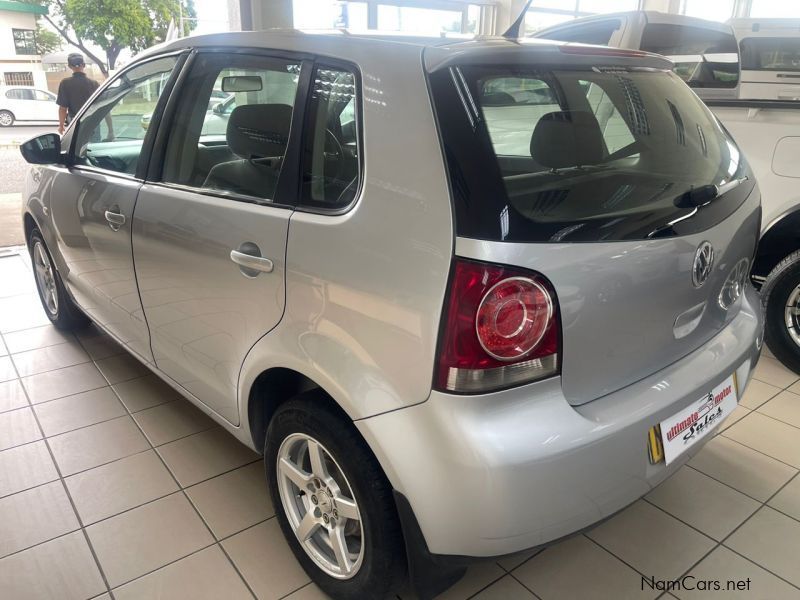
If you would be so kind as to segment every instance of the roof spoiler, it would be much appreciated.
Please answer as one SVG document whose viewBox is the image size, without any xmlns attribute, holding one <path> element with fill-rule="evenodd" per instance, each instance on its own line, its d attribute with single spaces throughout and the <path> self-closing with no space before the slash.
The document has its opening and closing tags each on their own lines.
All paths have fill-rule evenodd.
<svg viewBox="0 0 800 600">
<path fill-rule="evenodd" d="M 533 0 L 527 0 L 522 10 L 516 20 L 511 25 L 501 36 L 508 39 L 516 39 L 520 37 L 520 32 L 528 10 Z"/>
</svg>

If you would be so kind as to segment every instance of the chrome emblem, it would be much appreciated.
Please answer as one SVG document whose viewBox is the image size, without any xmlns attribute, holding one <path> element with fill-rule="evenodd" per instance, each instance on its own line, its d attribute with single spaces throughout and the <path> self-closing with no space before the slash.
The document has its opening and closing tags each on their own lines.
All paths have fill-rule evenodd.
<svg viewBox="0 0 800 600">
<path fill-rule="evenodd" d="M 695 255 L 692 271 L 692 279 L 693 285 L 697 288 L 701 287 L 708 279 L 711 275 L 714 259 L 714 249 L 710 242 L 704 241 L 698 248 Z"/>
</svg>

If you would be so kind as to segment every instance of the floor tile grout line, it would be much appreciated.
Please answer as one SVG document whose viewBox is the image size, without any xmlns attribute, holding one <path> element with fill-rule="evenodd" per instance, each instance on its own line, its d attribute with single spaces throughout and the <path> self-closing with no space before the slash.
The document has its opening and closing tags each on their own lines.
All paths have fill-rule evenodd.
<svg viewBox="0 0 800 600">
<path fill-rule="evenodd" d="M 284 595 L 279 597 L 278 600 L 284 600 L 286 599 L 293 594 L 294 594 L 312 585 L 314 585 L 314 581 L 309 581 L 309 582 L 291 591 Z"/>
<path fill-rule="evenodd" d="M 614 552 L 602 544 L 602 543 L 588 535 L 592 530 L 582 534 L 580 534 L 594 544 L 631 569 L 636 573 L 643 578 L 647 579 L 649 576 L 644 573 L 637 568 L 626 560 L 619 556 Z"/>
<path fill-rule="evenodd" d="M 798 586 L 788 581 L 784 578 L 765 566 L 750 559 L 729 547 L 724 543 L 765 507 L 770 508 L 767 503 L 773 499 L 778 494 L 799 475 L 796 474 L 784 484 L 774 493 L 756 510 L 747 517 L 719 542 L 715 540 L 715 545 L 704 555 L 699 559 L 678 577 L 675 579 L 681 579 L 686 576 L 713 552 L 721 546 L 731 551 L 791 586 L 800 590 Z M 668 514 L 659 507 L 655 507 Z M 673 515 L 669 515 L 676 519 L 678 518 Z M 693 527 L 685 523 L 689 527 Z M 679 518 L 678 520 L 683 523 Z"/>
<path fill-rule="evenodd" d="M 800 430 L 800 425 L 795 424 L 773 416 L 763 412 L 759 409 L 768 403 L 766 403 L 757 409 L 754 409 L 750 412 L 756 412 L 762 416 L 787 425 Z"/>
<path fill-rule="evenodd" d="M 497 561 L 495 561 L 498 566 L 509 574 L 522 566 L 546 550 L 551 546 L 543 545 L 536 549 L 531 556 L 527 557 L 518 564 L 511 569 L 506 568 Z"/>
<path fill-rule="evenodd" d="M 144 578 L 158 571 L 211 548 L 218 545 L 216 541 L 196 549 L 189 553 L 169 561 L 166 563 L 130 579 L 126 580 L 111 588 L 113 592 L 129 584 Z"/>
<path fill-rule="evenodd" d="M 44 431 L 36 413 L 31 406 L 30 409 L 41 435 L 43 436 L 44 442 L 57 473 L 60 483 L 69 502 L 73 513 L 100 574 L 107 591 L 111 599 L 114 600 L 114 596 L 110 587 L 108 579 L 86 530 L 73 498 L 65 481 L 63 474 L 47 439 L 44 435 Z M 27 395 L 27 390 L 23 390 L 29 402 L 30 398 Z M 19 374 L 14 364 L 15 371 Z"/>
<path fill-rule="evenodd" d="M 37 406 L 41 404 L 46 404 L 54 401 L 72 397 L 77 395 L 94 391 L 108 387 L 114 387 L 104 384 L 97 387 L 94 387 L 84 390 L 49 399 L 34 403 L 32 402 L 29 404 L 32 406 Z M 20 383 L 27 393 L 27 389 L 20 379 Z M 87 362 L 82 364 L 88 364 Z M 69 366 L 64 368 L 70 368 Z M 73 365 L 76 366 L 81 366 L 79 365 Z"/>
<path fill-rule="evenodd" d="M 52 483 L 58 481 L 58 477 L 57 476 L 49 481 L 45 481 L 32 486 L 27 487 L 4 495 L 0 495 L 0 501 L 4 500 L 18 494 L 31 491 L 38 488 Z M 43 441 L 42 439 L 38 441 Z"/>
<path fill-rule="evenodd" d="M 698 533 L 709 539 L 716 544 L 720 542 L 715 538 L 679 517 L 671 513 L 651 500 L 650 501 L 645 494 L 641 499 L 644 502 L 662 512 L 666 515 L 674 519 Z M 763 505 L 759 500 L 758 502 L 760 506 L 754 510 L 751 514 L 747 516 L 746 520 L 761 509 Z"/>
<path fill-rule="evenodd" d="M 725 482 L 715 477 L 692 465 L 687 462 L 682 466 L 689 468 L 714 481 L 760 504 L 764 504 L 764 501 L 738 489 L 732 485 Z M 793 473 L 788 479 L 792 479 L 796 473 Z M 795 519 L 799 521 L 800 519 Z M 797 469 L 794 470 L 797 472 Z"/>
<path fill-rule="evenodd" d="M 4 560 L 15 556 L 22 553 L 71 535 L 81 531 L 80 527 L 76 528 L 53 537 L 19 549 L 4 555 L 0 556 L 0 563 Z M 49 483 L 55 483 L 59 480 L 55 480 Z M 101 592 L 105 594 L 108 590 L 106 592 Z"/>
<path fill-rule="evenodd" d="M 504 572 L 497 578 L 491 580 L 488 584 L 485 585 L 475 592 L 467 596 L 466 600 L 471 600 L 507 576 L 509 574 L 503 571 L 505 570 L 501 568 L 499 569 Z"/>
<path fill-rule="evenodd" d="M 87 364 L 93 362 L 91 359 L 89 360 L 81 361 L 76 363 L 68 364 L 55 368 L 42 371 L 38 371 L 34 373 L 27 373 L 23 375 L 18 374 L 19 379 L 26 379 L 53 372 L 68 368 Z M 16 363 L 14 363 L 14 364 L 16 368 Z"/>
<path fill-rule="evenodd" d="M 509 576 L 531 594 L 537 600 L 541 600 L 541 597 L 537 594 L 516 576 L 515 576 L 513 572 L 507 572 L 508 577 Z"/>
<path fill-rule="evenodd" d="M 226 550 L 219 541 L 211 528 L 197 507 L 192 501 L 186 490 L 179 481 L 164 459 L 152 444 L 139 423 L 133 417 L 129 410 L 129 416 L 141 433 L 164 467 L 171 476 L 185 498 L 207 530 L 209 534 L 231 565 L 234 570 L 240 578 L 254 599 L 257 599 L 257 595 Z M 122 400 L 118 393 L 112 386 L 112 390 L 122 403 Z M 101 375 L 105 376 L 101 370 Z"/>
<path fill-rule="evenodd" d="M 798 466 L 786 462 L 782 460 L 763 451 L 753 447 L 725 434 L 726 429 L 725 431 L 720 431 L 718 435 L 725 437 L 726 439 L 734 442 L 742 446 L 774 460 L 784 465 L 792 468 L 797 470 Z"/>
</svg>

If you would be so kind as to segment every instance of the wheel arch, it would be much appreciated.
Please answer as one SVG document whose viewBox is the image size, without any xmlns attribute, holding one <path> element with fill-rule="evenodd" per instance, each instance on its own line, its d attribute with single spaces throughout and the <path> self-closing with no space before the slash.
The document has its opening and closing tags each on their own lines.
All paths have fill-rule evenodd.
<svg viewBox="0 0 800 600">
<path fill-rule="evenodd" d="M 24 233 L 26 244 L 29 242 L 31 234 L 34 228 L 39 228 L 32 214 L 26 211 L 24 214 L 23 219 Z"/>
<path fill-rule="evenodd" d="M 300 394 L 312 390 L 319 390 L 320 401 L 332 407 L 345 418 L 349 419 L 346 413 L 326 390 L 312 379 L 296 370 L 284 367 L 274 367 L 263 371 L 256 377 L 250 388 L 247 399 L 247 418 L 253 445 L 260 453 L 263 449 L 267 431 L 270 421 L 279 407 Z"/>
<path fill-rule="evenodd" d="M 800 248 L 800 206 L 787 213 L 771 224 L 761 236 L 753 266 L 752 274 L 759 278 L 766 278 L 773 269 L 787 256 Z"/>
</svg>

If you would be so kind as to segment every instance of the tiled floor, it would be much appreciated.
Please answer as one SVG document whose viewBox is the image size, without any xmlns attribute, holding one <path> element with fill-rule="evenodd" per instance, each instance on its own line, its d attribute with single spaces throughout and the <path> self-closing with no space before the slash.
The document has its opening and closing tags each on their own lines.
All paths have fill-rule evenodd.
<svg viewBox="0 0 800 600">
<path fill-rule="evenodd" d="M 310 600 L 323 597 L 294 560 L 281 536 L 265 487 L 260 460 L 185 400 L 140 367 L 115 344 L 92 327 L 75 336 L 52 329 L 41 310 L 25 260 L 19 257 L 0 258 L 0 599 L 57 598 L 173 599 L 283 598 Z M 589 531 L 537 553 L 476 565 L 442 599 L 657 598 L 661 592 L 641 589 L 642 575 L 667 580 L 689 573 L 700 579 L 751 579 L 750 592 L 723 594 L 727 598 L 800 598 L 800 378 L 765 355 L 739 408 L 720 434 L 672 478 L 614 518 Z M 708 592 L 674 591 L 680 599 L 707 597 Z"/>
</svg>

